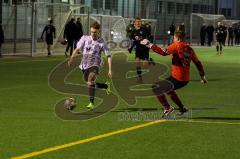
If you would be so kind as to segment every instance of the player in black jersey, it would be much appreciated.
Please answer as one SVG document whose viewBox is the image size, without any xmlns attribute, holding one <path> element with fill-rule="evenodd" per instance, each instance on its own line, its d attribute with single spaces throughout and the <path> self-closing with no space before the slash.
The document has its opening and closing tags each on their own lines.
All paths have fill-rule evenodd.
<svg viewBox="0 0 240 159">
<path fill-rule="evenodd" d="M 216 51 L 217 49 L 217 54 L 222 54 L 223 47 L 225 40 L 225 34 L 226 30 L 224 26 L 219 22 L 218 21 L 218 25 L 215 30 L 216 38 L 217 42 Z"/>
<path fill-rule="evenodd" d="M 48 57 L 49 55 L 50 57 L 52 50 L 51 52 L 51 47 L 53 44 L 53 38 L 56 38 L 56 30 L 54 26 L 53 25 L 53 20 L 50 20 L 49 22 L 50 24 L 45 26 L 44 30 L 43 31 L 41 37 L 42 40 L 43 38 L 44 32 L 45 34 L 45 40 L 47 44 Z"/>
<path fill-rule="evenodd" d="M 142 75 L 141 64 L 143 60 L 143 66 L 145 66 L 149 64 L 149 61 L 150 61 L 150 65 L 151 63 L 155 64 L 154 63 L 151 58 L 150 60 L 149 59 L 149 48 L 144 45 L 140 44 L 140 41 L 144 40 L 142 39 L 147 39 L 149 36 L 150 35 L 149 30 L 142 26 L 142 22 L 141 18 L 137 17 L 136 16 L 134 23 L 134 30 L 132 31 L 132 35 L 133 45 L 135 45 L 135 53 L 136 69 L 138 78 L 138 82 L 141 82 L 142 80 Z"/>
</svg>

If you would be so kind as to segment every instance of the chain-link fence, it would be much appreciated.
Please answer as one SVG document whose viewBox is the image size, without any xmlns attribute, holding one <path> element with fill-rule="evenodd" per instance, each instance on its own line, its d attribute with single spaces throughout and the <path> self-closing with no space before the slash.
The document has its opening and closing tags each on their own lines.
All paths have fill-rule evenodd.
<svg viewBox="0 0 240 159">
<path fill-rule="evenodd" d="M 145 21 L 151 22 L 152 30 L 152 34 L 156 43 L 166 45 L 167 43 L 169 28 L 174 22 L 175 26 L 184 23 L 186 32 L 187 38 L 192 44 L 198 44 L 200 39 L 199 35 L 201 24 L 206 22 L 206 17 L 199 17 L 194 15 L 204 15 L 198 13 L 206 13 L 210 16 L 216 10 L 214 6 L 214 0 L 201 0 L 191 1 L 169 0 L 165 0 L 157 1 L 153 0 L 149 1 L 121 1 L 117 3 L 117 0 L 104 2 L 95 0 L 91 1 L 84 1 L 80 0 L 81 2 L 76 1 L 76 3 L 83 3 L 84 5 L 77 4 L 57 3 L 38 2 L 30 3 L 23 3 L 20 5 L 15 5 L 3 6 L 4 10 L 3 19 L 3 25 L 6 41 L 3 46 L 3 54 L 8 55 L 12 54 L 17 55 L 30 55 L 34 56 L 38 54 L 46 54 L 46 44 L 40 38 L 45 25 L 49 23 L 49 18 L 53 20 L 53 24 L 56 28 L 57 37 L 54 41 L 53 48 L 55 53 L 63 53 L 65 50 L 65 46 L 61 45 L 59 41 L 63 40 L 63 33 L 66 23 L 72 18 L 80 18 L 83 25 L 84 34 L 88 34 L 90 22 L 97 21 L 101 24 L 101 34 L 105 41 L 112 41 L 114 46 L 121 46 L 120 44 L 126 37 L 126 28 L 130 22 L 134 17 L 138 16 L 142 17 Z M 119 47 L 115 47 L 116 49 L 120 49 Z M 214 15 L 211 17 L 218 17 Z"/>
<path fill-rule="evenodd" d="M 3 46 L 3 55 L 22 55 L 35 56 L 39 54 L 46 54 L 46 43 L 41 39 L 41 35 L 44 28 L 49 23 L 49 19 L 53 19 L 53 24 L 56 29 L 56 38 L 54 39 L 53 46 L 54 53 L 65 53 L 65 46 L 60 43 L 63 39 L 63 35 L 65 26 L 68 21 L 72 18 L 80 18 L 83 26 L 83 33 L 88 34 L 90 25 L 94 20 L 101 24 L 101 35 L 104 40 L 112 45 L 108 46 L 118 50 L 124 48 L 123 45 L 129 45 L 129 41 L 127 44 L 120 44 L 127 39 L 126 34 L 126 28 L 127 26 L 133 18 L 124 18 L 121 16 L 114 16 L 94 14 L 90 14 L 90 8 L 86 6 L 78 5 L 73 5 L 58 3 L 25 3 L 21 5 L 13 5 L 10 9 L 9 14 L 9 18 L 3 23 L 6 40 L 6 42 Z M 151 22 L 152 29 L 152 33 L 154 36 L 156 29 L 156 20 L 152 19 L 142 19 L 146 22 Z"/>
<path fill-rule="evenodd" d="M 80 5 L 71 5 L 59 3 L 24 3 L 21 5 L 13 5 L 8 7 L 8 11 L 5 15 L 9 17 L 3 22 L 3 28 L 5 36 L 5 43 L 3 46 L 3 54 L 8 55 L 29 55 L 33 56 L 37 54 L 37 53 L 41 53 L 46 52 L 45 47 L 46 49 L 45 42 L 41 40 L 41 35 L 44 28 L 49 22 L 49 19 L 52 19 L 55 27 L 56 27 L 56 39 L 54 39 L 53 48 L 60 46 L 58 43 L 62 36 L 65 25 L 69 18 L 80 12 L 82 8 L 87 8 L 85 10 L 87 13 L 88 7 Z"/>
</svg>

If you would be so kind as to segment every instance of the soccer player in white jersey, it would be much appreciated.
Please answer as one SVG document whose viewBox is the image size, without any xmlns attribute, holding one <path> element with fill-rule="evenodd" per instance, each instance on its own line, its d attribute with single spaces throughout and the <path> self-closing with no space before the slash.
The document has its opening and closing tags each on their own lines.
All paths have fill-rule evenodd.
<svg viewBox="0 0 240 159">
<path fill-rule="evenodd" d="M 112 71 L 111 67 L 112 63 L 111 55 L 108 48 L 105 45 L 104 41 L 99 35 L 100 26 L 101 25 L 96 22 L 95 22 L 91 24 L 90 29 L 91 34 L 82 36 L 80 40 L 78 41 L 76 49 L 73 52 L 70 58 L 69 57 L 68 65 L 70 66 L 71 63 L 73 59 L 73 57 L 77 55 L 80 50 L 83 56 L 79 68 L 83 71 L 84 75 L 84 79 L 87 83 L 90 103 L 87 106 L 87 108 L 93 108 L 94 106 L 94 102 L 95 88 L 106 89 L 107 94 L 111 93 L 110 92 L 110 84 L 109 82 L 103 83 L 99 83 L 95 82 L 96 76 L 97 76 L 102 62 L 102 58 L 101 57 L 102 51 L 104 51 L 108 61 L 108 66 L 109 72 L 108 70 L 108 75 L 111 79 L 112 75 Z"/>
</svg>

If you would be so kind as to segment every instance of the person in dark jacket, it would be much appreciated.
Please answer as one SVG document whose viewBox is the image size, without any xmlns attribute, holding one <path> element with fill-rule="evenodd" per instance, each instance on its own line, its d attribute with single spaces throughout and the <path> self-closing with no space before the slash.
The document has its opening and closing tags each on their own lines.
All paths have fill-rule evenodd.
<svg viewBox="0 0 240 159">
<path fill-rule="evenodd" d="M 231 46 L 229 45 L 233 46 L 233 40 L 234 34 L 234 30 L 232 26 L 231 25 L 228 29 L 228 46 Z"/>
<path fill-rule="evenodd" d="M 83 25 L 82 27 L 81 19 L 79 18 L 77 18 L 76 25 L 76 32 L 74 42 L 74 48 L 76 48 L 77 43 L 81 38 L 83 35 Z"/>
<path fill-rule="evenodd" d="M 49 56 L 50 56 L 52 52 L 51 48 L 53 44 L 53 39 L 56 38 L 56 30 L 54 26 L 53 25 L 53 20 L 50 20 L 48 25 L 45 26 L 41 36 L 42 41 L 43 39 L 44 33 L 45 35 L 45 40 L 47 44 L 48 57 Z"/>
<path fill-rule="evenodd" d="M 206 26 L 204 23 L 200 29 L 200 36 L 201 46 L 204 46 L 205 44 L 206 28 Z"/>
<path fill-rule="evenodd" d="M 68 40 L 67 41 L 67 46 L 65 51 L 65 55 L 66 57 L 69 50 L 70 48 L 70 55 L 72 55 L 73 48 L 74 46 L 73 47 L 74 43 L 74 40 L 76 36 L 76 27 L 75 20 L 73 17 L 66 25 L 64 31 L 64 39 Z"/>
<path fill-rule="evenodd" d="M 208 25 L 206 29 L 208 40 L 208 46 L 211 46 L 213 39 L 214 28 L 213 25 Z"/>
<path fill-rule="evenodd" d="M 235 39 L 235 45 L 239 45 L 240 43 L 240 26 L 238 26 L 234 29 Z"/>
<path fill-rule="evenodd" d="M 2 28 L 2 26 L 0 23 L 0 59 L 2 56 L 2 45 L 4 42 L 4 32 Z"/>
</svg>

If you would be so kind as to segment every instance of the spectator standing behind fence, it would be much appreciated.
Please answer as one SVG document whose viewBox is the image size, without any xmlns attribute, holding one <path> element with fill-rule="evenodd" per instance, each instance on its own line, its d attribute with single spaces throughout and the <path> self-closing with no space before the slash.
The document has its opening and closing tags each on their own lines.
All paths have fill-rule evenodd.
<svg viewBox="0 0 240 159">
<path fill-rule="evenodd" d="M 226 41 L 227 37 L 227 32 L 228 34 L 227 27 L 226 25 L 222 25 L 224 30 L 223 36 L 224 40 L 223 45 L 225 46 Z"/>
<path fill-rule="evenodd" d="M 51 48 L 53 44 L 53 38 L 56 38 L 56 30 L 54 26 L 53 25 L 53 20 L 50 20 L 48 25 L 45 26 L 41 36 L 42 41 L 43 39 L 44 33 L 45 35 L 45 40 L 47 44 L 48 57 L 49 56 L 52 54 L 52 48 Z"/>
<path fill-rule="evenodd" d="M 229 26 L 228 31 L 228 46 L 231 46 L 229 45 L 233 46 L 233 42 L 234 30 L 232 26 Z"/>
<path fill-rule="evenodd" d="M 206 29 L 206 31 L 208 39 L 208 46 L 211 46 L 213 39 L 214 28 L 213 25 L 208 25 Z"/>
<path fill-rule="evenodd" d="M 73 48 L 74 42 L 74 40 L 76 36 L 76 27 L 75 20 L 73 17 L 66 25 L 64 31 L 64 39 L 68 40 L 67 41 L 67 46 L 65 52 L 65 56 L 69 56 L 67 54 L 70 48 L 70 55 L 72 55 Z"/>
<path fill-rule="evenodd" d="M 200 29 L 200 34 L 201 46 L 204 46 L 205 44 L 206 28 L 206 25 L 204 24 L 202 24 L 202 27 Z"/>
<path fill-rule="evenodd" d="M 83 28 L 80 18 L 77 18 L 76 25 L 76 32 L 75 37 L 76 35 L 74 42 L 74 48 L 76 48 L 77 43 L 81 38 L 83 35 Z"/>
<path fill-rule="evenodd" d="M 2 56 L 2 45 L 4 42 L 4 34 L 1 23 L 0 25 L 0 59 Z"/>
<path fill-rule="evenodd" d="M 240 26 L 237 26 L 234 31 L 235 37 L 235 45 L 239 45 L 240 43 Z"/>
</svg>

